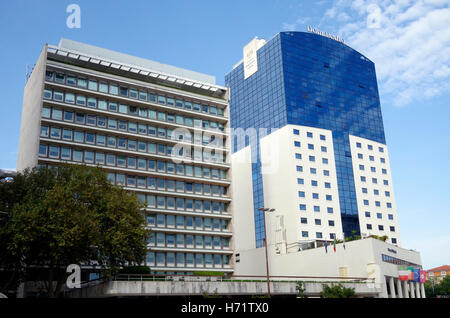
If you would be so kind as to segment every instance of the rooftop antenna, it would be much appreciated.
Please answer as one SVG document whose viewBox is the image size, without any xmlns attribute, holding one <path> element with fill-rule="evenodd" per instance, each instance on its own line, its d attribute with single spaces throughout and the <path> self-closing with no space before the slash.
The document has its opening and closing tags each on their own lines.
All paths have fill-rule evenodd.
<svg viewBox="0 0 450 318">
<path fill-rule="evenodd" d="M 26 64 L 26 84 L 30 76 L 30 68 L 28 64 Z"/>
</svg>

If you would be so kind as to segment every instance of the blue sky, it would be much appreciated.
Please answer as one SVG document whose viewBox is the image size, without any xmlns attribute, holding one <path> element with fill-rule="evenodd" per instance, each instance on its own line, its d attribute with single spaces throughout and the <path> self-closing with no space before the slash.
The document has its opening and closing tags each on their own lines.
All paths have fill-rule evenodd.
<svg viewBox="0 0 450 318">
<path fill-rule="evenodd" d="M 4 2 L 0 11 L 0 29 L 3 45 L 0 51 L 2 99 L 0 103 L 0 144 L 3 150 L 0 160 L 0 168 L 15 168 L 20 128 L 21 109 L 27 64 L 32 67 L 45 43 L 56 44 L 63 37 L 216 76 L 217 83 L 224 85 L 224 76 L 242 57 L 242 47 L 256 36 L 268 40 L 278 32 L 290 30 L 305 31 L 307 25 L 342 36 L 347 44 L 364 54 L 376 64 L 382 108 L 392 171 L 403 247 L 420 250 L 425 269 L 450 263 L 450 119 L 450 17 L 449 0 L 370 0 L 334 0 L 312 1 L 288 0 L 249 0 L 207 1 L 201 0 L 95 1 L 55 0 L 29 1 L 17 0 Z M 66 7 L 73 2 L 81 7 L 81 29 L 68 29 Z"/>
</svg>

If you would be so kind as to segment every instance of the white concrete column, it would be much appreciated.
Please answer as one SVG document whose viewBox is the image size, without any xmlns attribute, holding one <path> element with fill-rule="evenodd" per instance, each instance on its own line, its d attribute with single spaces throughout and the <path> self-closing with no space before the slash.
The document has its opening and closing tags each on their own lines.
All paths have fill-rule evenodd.
<svg viewBox="0 0 450 318">
<path fill-rule="evenodd" d="M 392 277 L 389 278 L 389 282 L 390 290 L 391 298 L 397 298 L 395 292 L 394 282 L 394 278 Z"/>
<path fill-rule="evenodd" d="M 403 294 L 401 281 L 398 279 L 396 279 L 397 289 L 398 294 L 398 298 L 403 298 Z"/>
<path fill-rule="evenodd" d="M 408 283 L 408 281 L 403 281 L 403 290 L 404 298 L 409 298 Z"/>
<path fill-rule="evenodd" d="M 419 283 L 420 282 L 415 282 L 414 284 L 415 286 L 416 298 L 421 298 Z"/>
<path fill-rule="evenodd" d="M 411 281 L 409 282 L 410 290 L 411 298 L 416 298 L 415 295 L 414 283 Z"/>
<path fill-rule="evenodd" d="M 420 284 L 421 290 L 421 294 L 422 298 L 426 298 L 425 290 L 424 285 L 426 284 L 422 283 Z"/>
</svg>

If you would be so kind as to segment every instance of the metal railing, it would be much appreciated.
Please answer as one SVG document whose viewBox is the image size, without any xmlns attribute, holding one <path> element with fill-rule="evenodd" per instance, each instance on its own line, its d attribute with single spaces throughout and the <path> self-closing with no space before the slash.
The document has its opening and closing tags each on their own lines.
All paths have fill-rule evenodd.
<svg viewBox="0 0 450 318">
<path fill-rule="evenodd" d="M 110 279 L 113 281 L 137 281 L 144 282 L 153 281 L 196 282 L 267 282 L 267 278 L 265 275 L 261 276 L 257 275 L 181 275 L 173 274 L 169 275 L 145 274 L 119 274 Z M 361 277 L 351 277 L 329 276 L 270 276 L 269 280 L 274 283 L 282 282 L 287 283 L 297 282 L 300 281 L 306 283 L 362 283 L 373 282 L 375 278 Z"/>
</svg>

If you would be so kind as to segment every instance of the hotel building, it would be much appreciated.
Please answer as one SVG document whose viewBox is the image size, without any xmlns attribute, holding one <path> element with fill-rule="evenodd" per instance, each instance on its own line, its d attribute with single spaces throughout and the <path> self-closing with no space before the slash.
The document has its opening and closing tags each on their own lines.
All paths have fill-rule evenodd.
<svg viewBox="0 0 450 318">
<path fill-rule="evenodd" d="M 371 235 L 388 236 L 387 242 L 400 246 L 400 239 L 388 151 L 384 131 L 374 63 L 365 56 L 339 41 L 313 33 L 301 32 L 281 32 L 267 42 L 256 38 L 244 48 L 244 58 L 226 75 L 226 86 L 230 88 L 230 128 L 241 128 L 245 136 L 235 135 L 232 152 L 234 201 L 235 216 L 246 220 L 251 225 L 241 241 L 259 248 L 263 246 L 264 234 L 263 213 L 258 209 L 262 207 L 275 209 L 278 220 L 276 242 L 285 249 L 308 243 L 321 244 L 357 235 L 366 237 Z M 248 195 L 252 198 L 251 202 L 244 200 Z"/>
<path fill-rule="evenodd" d="M 423 284 L 415 282 L 403 282 L 398 279 L 398 265 L 422 268 L 420 254 L 415 251 L 401 248 L 389 157 L 384 131 L 374 63 L 336 38 L 316 31 L 312 32 L 281 32 L 268 41 L 256 38 L 243 48 L 243 60 L 236 64 L 226 77 L 226 85 L 230 90 L 230 127 L 236 131 L 232 134 L 233 232 L 235 258 L 234 275 L 251 275 L 304 280 L 323 281 L 331 278 L 346 280 L 361 277 L 373 279 L 366 287 L 377 292 L 377 297 L 401 298 L 406 297 L 425 297 Z M 384 242 L 375 237 L 387 237 Z"/>
</svg>

